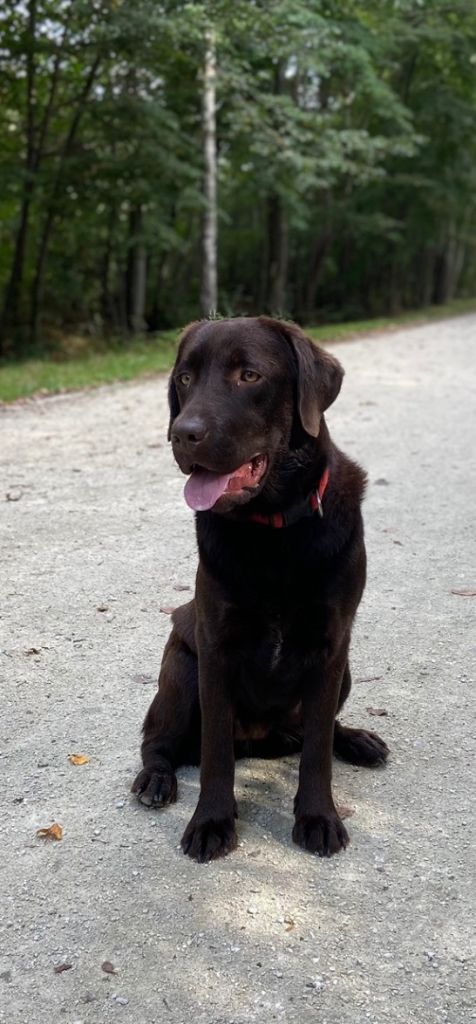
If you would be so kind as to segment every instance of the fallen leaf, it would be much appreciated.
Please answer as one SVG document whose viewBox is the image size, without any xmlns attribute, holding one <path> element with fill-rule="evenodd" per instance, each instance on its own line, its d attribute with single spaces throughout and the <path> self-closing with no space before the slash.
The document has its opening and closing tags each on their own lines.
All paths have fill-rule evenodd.
<svg viewBox="0 0 476 1024">
<path fill-rule="evenodd" d="M 451 593 L 455 595 L 467 597 L 472 597 L 476 596 L 476 589 L 451 589 Z"/>
<path fill-rule="evenodd" d="M 106 604 L 102 604 L 96 607 L 99 612 L 105 612 L 109 610 L 109 606 L 106 605 Z"/>
<path fill-rule="evenodd" d="M 61 825 L 57 823 L 53 823 L 51 826 L 38 829 L 36 833 L 37 837 L 49 839 L 61 840 L 63 836 L 63 829 Z"/>
<path fill-rule="evenodd" d="M 25 655 L 39 655 L 41 650 L 34 647 L 31 648 L 24 651 Z"/>
<path fill-rule="evenodd" d="M 108 961 L 104 961 L 101 965 L 101 967 L 104 972 L 108 974 L 117 974 L 117 972 L 114 967 L 112 963 Z"/>
<path fill-rule="evenodd" d="M 403 546 L 403 544 L 400 540 L 394 539 L 391 541 L 395 544 L 393 545 Z"/>
<path fill-rule="evenodd" d="M 388 715 L 387 710 L 383 708 L 367 707 L 366 710 L 370 715 L 375 716 L 383 717 Z"/>
<path fill-rule="evenodd" d="M 82 754 L 77 754 L 73 753 L 67 756 L 70 763 L 77 766 L 86 764 L 90 762 L 90 758 L 86 755 Z"/>
<path fill-rule="evenodd" d="M 54 966 L 54 973 L 59 974 L 60 974 L 71 969 L 72 969 L 73 965 L 69 963 L 63 963 Z"/>
<path fill-rule="evenodd" d="M 355 814 L 355 808 L 345 805 L 336 805 L 336 809 L 339 816 L 342 820 L 351 816 Z"/>
<path fill-rule="evenodd" d="M 184 585 L 179 583 L 173 585 L 173 589 L 176 591 L 188 591 L 192 588 L 188 585 Z"/>
<path fill-rule="evenodd" d="M 169 615 L 173 613 L 175 609 L 174 607 L 168 606 L 163 606 L 159 608 L 159 611 L 165 614 Z"/>
</svg>

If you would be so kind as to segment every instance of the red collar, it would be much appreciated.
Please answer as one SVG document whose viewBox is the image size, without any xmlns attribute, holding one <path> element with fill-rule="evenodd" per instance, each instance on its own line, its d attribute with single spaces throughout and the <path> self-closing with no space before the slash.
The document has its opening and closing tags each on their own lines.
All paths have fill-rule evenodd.
<svg viewBox="0 0 476 1024">
<path fill-rule="evenodd" d="M 293 524 L 297 522 L 302 518 L 308 517 L 318 511 L 320 517 L 323 518 L 322 500 L 329 481 L 329 468 L 326 467 L 318 485 L 305 500 L 294 506 L 282 513 L 278 512 L 268 516 L 266 515 L 254 514 L 249 517 L 248 521 L 257 523 L 275 528 L 282 528 Z"/>
</svg>

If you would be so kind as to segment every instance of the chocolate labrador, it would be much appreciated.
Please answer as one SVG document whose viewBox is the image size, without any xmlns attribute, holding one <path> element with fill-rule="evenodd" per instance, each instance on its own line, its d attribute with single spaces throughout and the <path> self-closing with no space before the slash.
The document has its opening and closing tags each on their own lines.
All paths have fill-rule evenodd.
<svg viewBox="0 0 476 1024">
<path fill-rule="evenodd" d="M 199 557 L 195 598 L 173 612 L 173 628 L 164 652 L 158 690 L 145 719 L 142 749 L 143 767 L 132 786 L 142 804 L 159 808 L 177 799 L 176 767 L 201 762 L 199 802 L 181 840 L 184 853 L 201 862 L 227 854 L 236 844 L 234 782 L 236 756 L 274 757 L 301 751 L 293 840 L 308 851 L 327 857 L 346 847 L 349 837 L 335 807 L 331 787 L 331 753 L 354 764 L 372 766 L 385 762 L 389 748 L 375 733 L 342 725 L 336 718 L 351 688 L 348 654 L 353 620 L 365 586 L 366 562 L 361 507 L 365 483 L 365 472 L 332 443 L 323 414 L 338 396 L 344 370 L 335 358 L 313 344 L 296 325 L 266 317 L 197 322 L 185 329 L 169 384 L 170 418 L 169 436 L 177 463 L 186 476 L 185 500 L 195 510 Z"/>
</svg>

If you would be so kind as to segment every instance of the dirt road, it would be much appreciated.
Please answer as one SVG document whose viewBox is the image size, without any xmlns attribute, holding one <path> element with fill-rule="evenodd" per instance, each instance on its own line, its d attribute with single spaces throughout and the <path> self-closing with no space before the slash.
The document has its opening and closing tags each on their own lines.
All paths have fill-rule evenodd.
<svg viewBox="0 0 476 1024">
<path fill-rule="evenodd" d="M 334 436 L 370 473 L 365 511 L 370 575 L 353 640 L 354 686 L 343 720 L 378 728 L 393 751 L 387 769 L 371 771 L 335 763 L 336 801 L 352 809 L 349 850 L 329 861 L 314 859 L 291 844 L 292 798 L 296 788 L 297 760 L 240 763 L 237 770 L 240 845 L 236 853 L 222 862 L 200 867 L 181 854 L 177 844 L 197 798 L 198 771 L 181 770 L 179 803 L 162 813 L 147 811 L 130 796 L 129 787 L 139 763 L 139 728 L 151 698 L 170 619 L 163 610 L 188 598 L 196 563 L 192 516 L 182 499 L 183 482 L 165 442 L 167 416 L 165 378 L 21 404 L 0 409 L 1 651 L 1 811 L 0 1020 L 6 1024 L 183 1024 L 269 1024 L 273 1021 L 300 1024 L 463 1024 L 476 1019 L 474 1000 L 475 758 L 474 691 L 470 674 L 476 648 L 473 598 L 457 592 L 475 588 L 474 499 L 476 319 L 475 315 L 339 345 L 336 350 L 347 371 L 342 394 L 327 418 Z M 36 830 L 57 821 L 64 829 L 62 841 L 36 839 Z M 87 754 L 90 762 L 76 767 L 67 760 L 71 753 Z M 386 716 L 372 718 L 367 708 L 385 709 Z"/>
</svg>

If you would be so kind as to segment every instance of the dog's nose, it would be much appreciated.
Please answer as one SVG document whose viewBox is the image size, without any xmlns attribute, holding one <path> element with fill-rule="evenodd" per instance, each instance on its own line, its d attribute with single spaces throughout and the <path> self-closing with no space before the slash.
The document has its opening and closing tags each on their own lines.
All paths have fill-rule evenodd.
<svg viewBox="0 0 476 1024">
<path fill-rule="evenodd" d="M 172 442 L 177 445 L 183 444 L 192 445 L 197 445 L 204 441 L 208 434 L 207 426 L 202 419 L 198 417 L 190 417 L 181 421 L 181 418 L 173 424 L 172 431 Z"/>
</svg>

